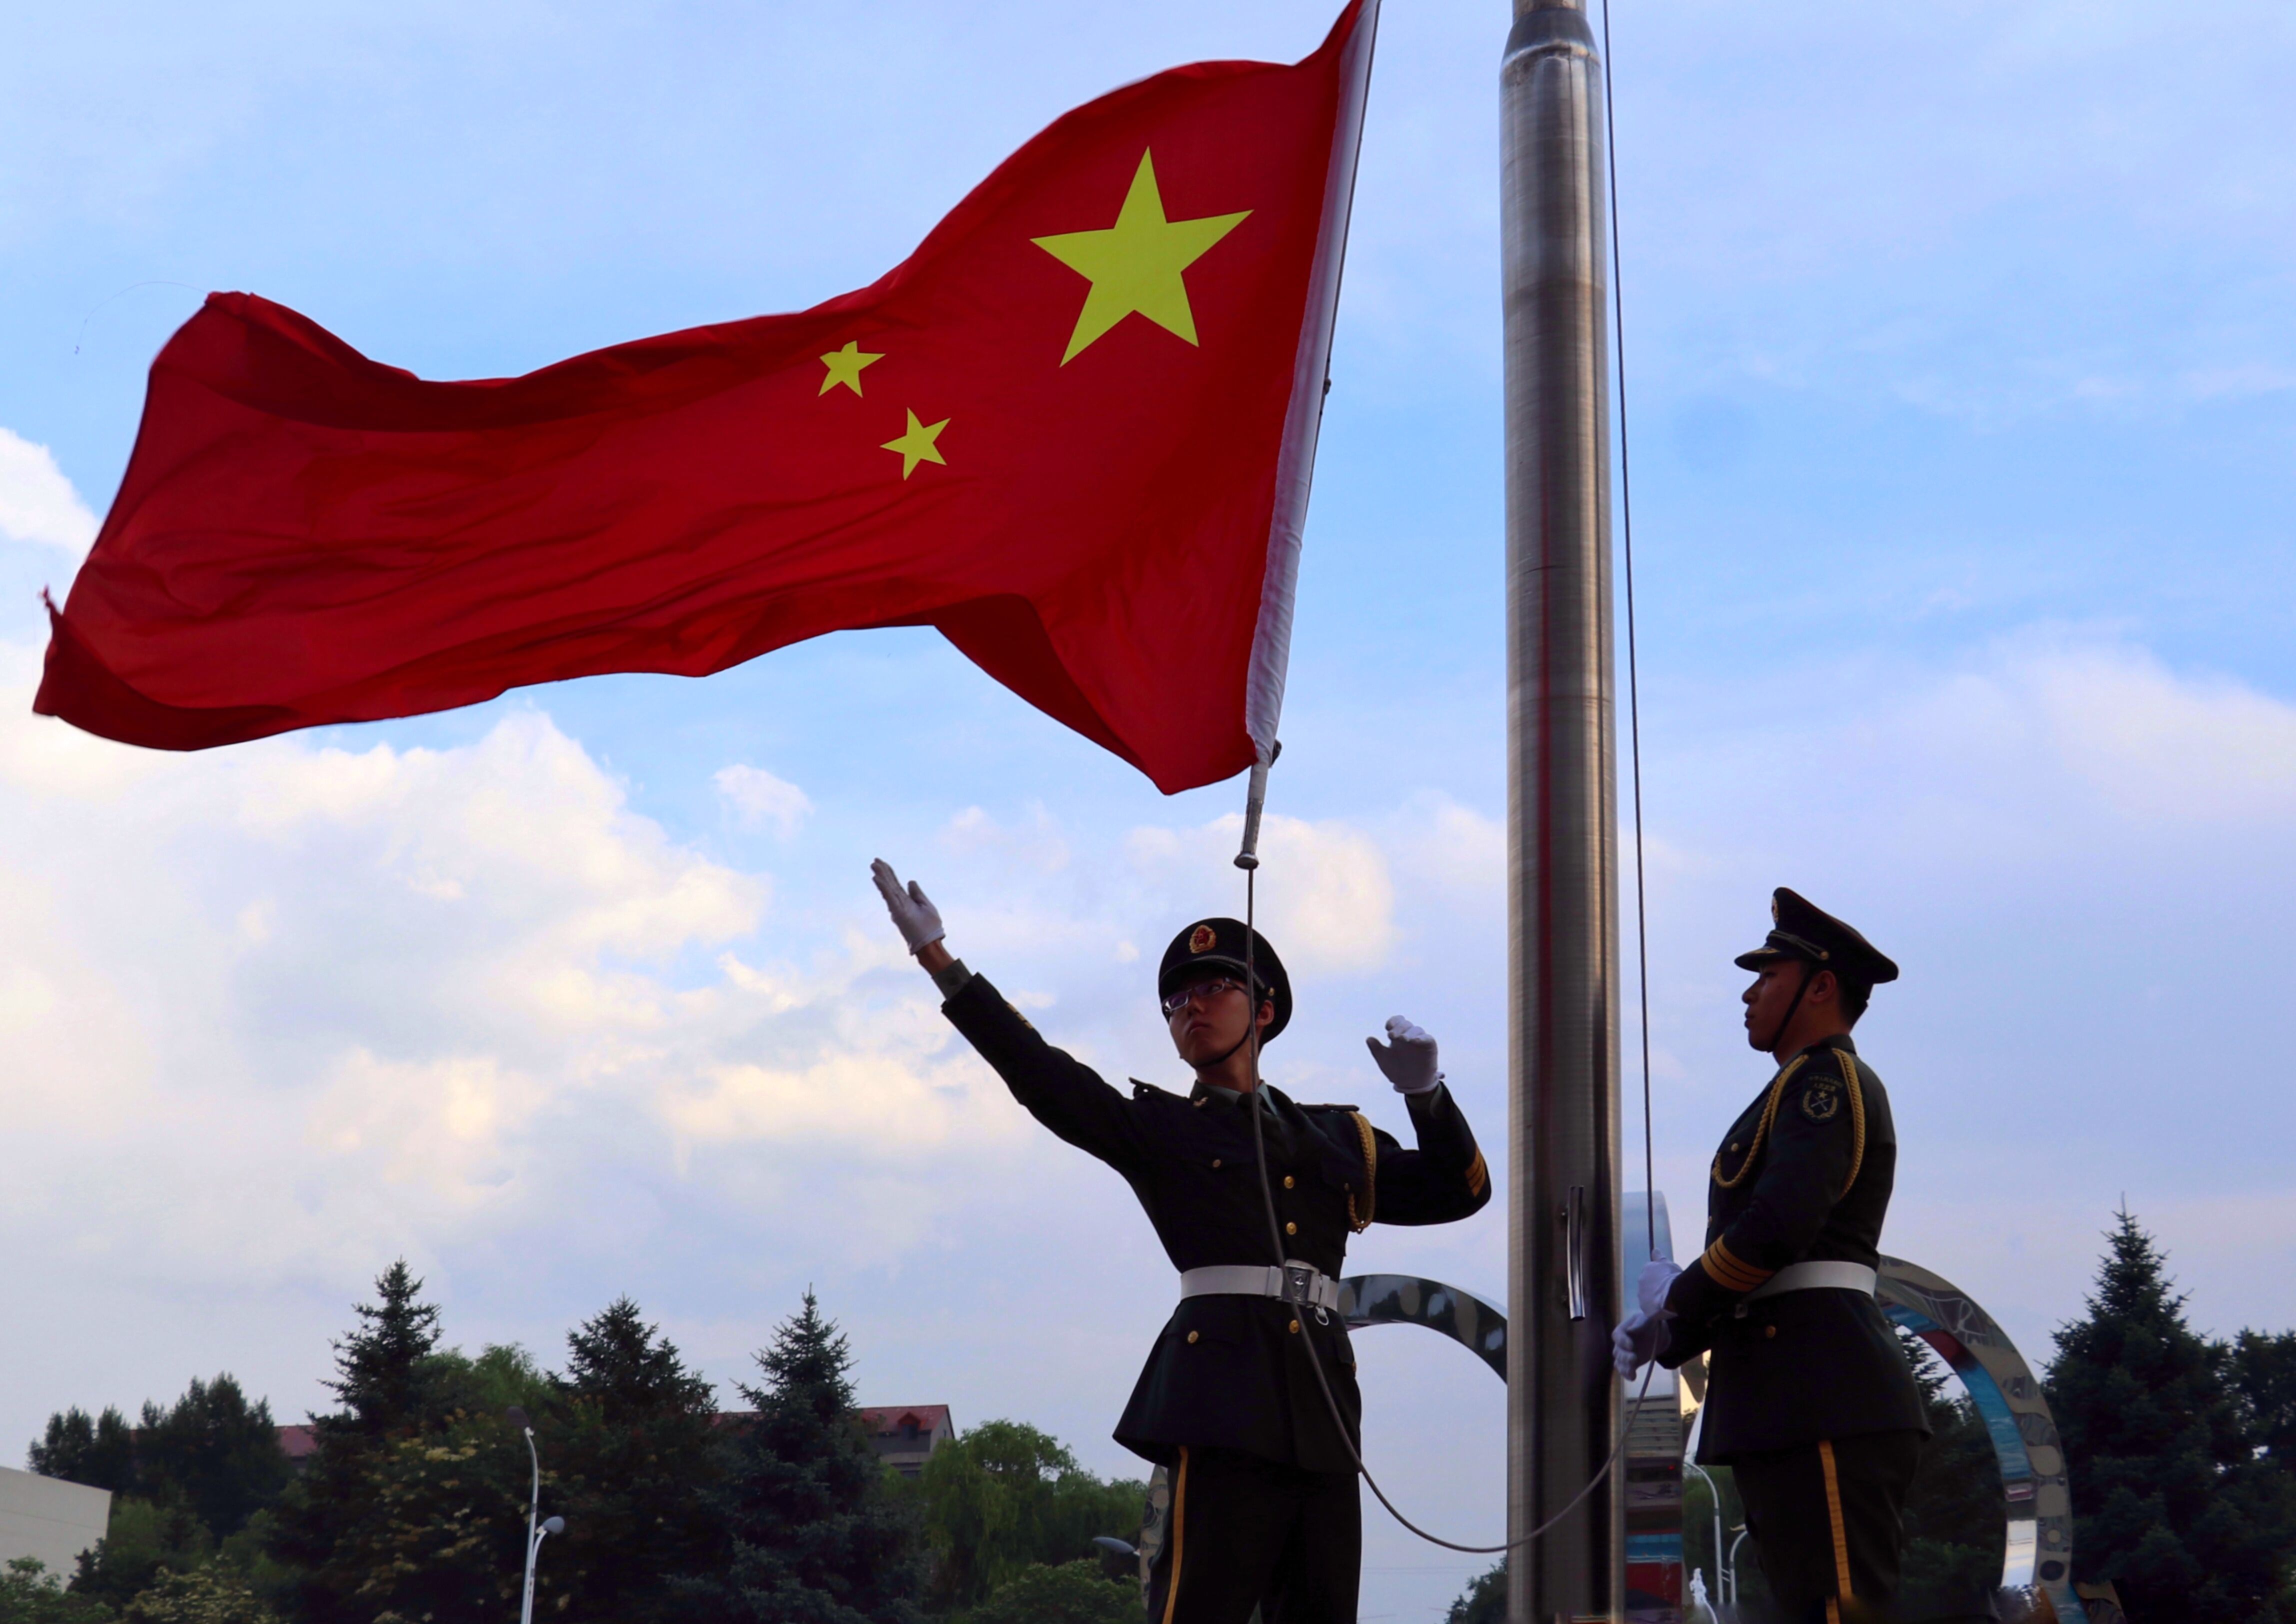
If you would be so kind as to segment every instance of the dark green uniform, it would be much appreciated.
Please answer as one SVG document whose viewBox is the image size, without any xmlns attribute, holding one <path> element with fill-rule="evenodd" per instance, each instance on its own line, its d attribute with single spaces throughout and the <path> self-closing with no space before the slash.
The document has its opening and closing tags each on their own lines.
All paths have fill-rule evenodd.
<svg viewBox="0 0 2296 1624">
<path fill-rule="evenodd" d="M 1819 1287 L 1751 1298 L 1782 1270 L 1800 1263 L 1833 1262 L 1879 1267 L 1879 1242 L 1895 1178 L 1897 1142 L 1887 1090 L 1846 1035 L 1829 1038 L 1788 1060 L 1726 1133 L 1710 1168 L 1705 1251 L 1672 1283 L 1666 1306 L 1675 1313 L 1660 1361 L 1673 1368 L 1701 1351 L 1710 1355 L 1699 1461 L 1734 1468 L 1761 1565 L 1790 1620 L 1860 1616 L 1849 1601 L 1884 1603 L 1895 1591 L 1903 1542 L 1898 1515 L 1926 1428 L 1923 1404 L 1891 1327 L 1869 1292 Z M 1787 956 L 1862 985 L 1894 978 L 1897 969 L 1847 926 L 1782 890 L 1771 942 L 1737 961 L 1750 969 Z"/>
<path fill-rule="evenodd" d="M 1119 1443 L 1173 1471 L 1173 1529 L 1152 1582 L 1155 1618 L 1243 1622 L 1257 1603 L 1269 1620 L 1351 1620 L 1359 1568 L 1360 1513 L 1354 1477 L 1360 1412 L 1355 1357 L 1339 1316 L 1262 1296 L 1210 1295 L 1181 1300 L 1151 1351 L 1114 1434 Z M 1199 1086 L 1185 1097 L 1136 1081 L 1124 1093 L 1044 1038 L 978 974 L 948 996 L 943 1011 L 1034 1117 L 1062 1139 L 1109 1164 L 1130 1184 L 1176 1268 L 1275 1263 L 1248 1112 L 1258 1105 L 1284 1255 L 1338 1278 L 1349 1236 L 1374 1222 L 1412 1225 L 1447 1222 L 1477 1212 L 1490 1198 L 1487 1167 L 1463 1115 L 1443 1085 L 1406 1100 L 1419 1148 L 1408 1151 L 1349 1105 L 1300 1105 L 1267 1085 L 1250 1096 Z M 1309 1362 L 1311 1342 L 1344 1422 L 1334 1420 Z M 1263 947 L 1254 972 L 1265 980 L 1274 956 Z M 1240 924 L 1213 920 L 1195 928 L 1200 933 Z"/>
</svg>

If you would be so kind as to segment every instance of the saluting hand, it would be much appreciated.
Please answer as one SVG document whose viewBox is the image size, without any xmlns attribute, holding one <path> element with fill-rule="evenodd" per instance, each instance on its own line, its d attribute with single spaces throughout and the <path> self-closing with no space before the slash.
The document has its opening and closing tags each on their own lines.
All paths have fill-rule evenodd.
<svg viewBox="0 0 2296 1624">
<path fill-rule="evenodd" d="M 912 956 L 946 937 L 940 914 L 914 880 L 904 889 L 891 865 L 878 858 L 871 864 L 873 881 Z"/>
<path fill-rule="evenodd" d="M 1398 1092 L 1409 1095 L 1427 1093 L 1443 1080 L 1438 1067 L 1438 1047 L 1432 1036 L 1404 1017 L 1395 1016 L 1385 1023 L 1390 1044 L 1382 1046 L 1375 1037 L 1365 1039 L 1375 1063 Z"/>
</svg>

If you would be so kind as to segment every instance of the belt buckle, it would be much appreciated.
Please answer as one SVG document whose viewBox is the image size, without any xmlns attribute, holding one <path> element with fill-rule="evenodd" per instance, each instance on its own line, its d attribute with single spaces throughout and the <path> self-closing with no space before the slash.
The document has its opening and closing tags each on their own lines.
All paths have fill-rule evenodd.
<svg viewBox="0 0 2296 1624">
<path fill-rule="evenodd" d="M 1312 1267 L 1287 1262 L 1282 1267 L 1283 1284 L 1282 1300 L 1301 1307 L 1312 1306 L 1311 1290 L 1316 1272 Z"/>
</svg>

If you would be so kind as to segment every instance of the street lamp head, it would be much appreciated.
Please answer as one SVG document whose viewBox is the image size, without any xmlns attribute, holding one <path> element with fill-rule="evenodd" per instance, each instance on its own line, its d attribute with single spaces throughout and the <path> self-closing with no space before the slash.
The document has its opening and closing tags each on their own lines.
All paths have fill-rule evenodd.
<svg viewBox="0 0 2296 1624">
<path fill-rule="evenodd" d="M 527 1412 L 521 1406 L 512 1405 L 504 1411 L 504 1417 L 510 1424 L 522 1431 L 531 1431 L 531 1421 Z"/>
<path fill-rule="evenodd" d="M 544 1521 L 541 1526 L 544 1532 L 553 1536 L 563 1534 L 565 1528 L 565 1520 L 561 1516 L 554 1515 Z"/>
</svg>

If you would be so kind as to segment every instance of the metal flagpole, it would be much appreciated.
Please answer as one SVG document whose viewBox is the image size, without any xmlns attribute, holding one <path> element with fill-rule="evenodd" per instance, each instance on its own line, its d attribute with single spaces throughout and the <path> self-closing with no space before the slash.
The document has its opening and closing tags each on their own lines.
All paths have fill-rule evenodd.
<svg viewBox="0 0 2296 1624">
<path fill-rule="evenodd" d="M 1619 931 L 1606 324 L 1608 287 L 1601 65 L 1582 0 L 1518 0 L 1501 71 L 1509 678 L 1510 1169 L 1508 1532 L 1517 1539 L 1562 1507 L 1603 1466 L 1617 1435 L 1620 1400 L 1609 1363 L 1608 1332 L 1619 1317 Z M 1511 1558 L 1510 1624 L 1623 1617 L 1624 1506 L 1614 1478 L 1544 1538 L 1517 1548 Z"/>
</svg>

